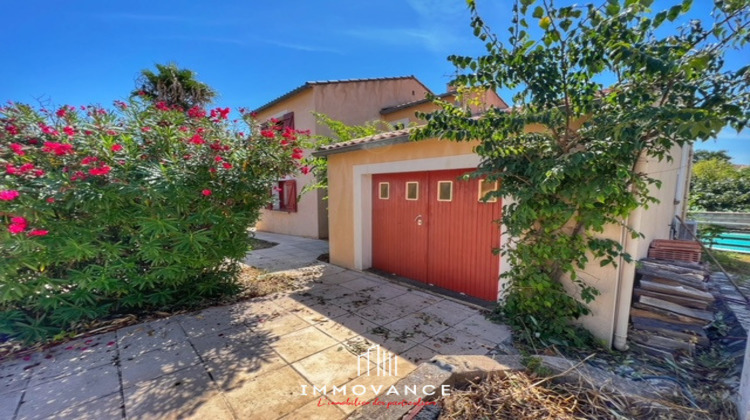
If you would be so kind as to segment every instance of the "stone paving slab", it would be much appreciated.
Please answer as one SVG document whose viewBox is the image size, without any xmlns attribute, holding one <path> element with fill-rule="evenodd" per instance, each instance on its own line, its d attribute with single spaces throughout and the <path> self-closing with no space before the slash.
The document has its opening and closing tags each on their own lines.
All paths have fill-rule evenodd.
<svg viewBox="0 0 750 420">
<path fill-rule="evenodd" d="M 0 419 L 58 418 L 63 419 L 150 419 L 194 418 L 199 419 L 340 419 L 352 412 L 356 406 L 341 404 L 354 394 L 331 394 L 332 387 L 373 386 L 383 392 L 419 364 L 439 354 L 485 354 L 511 336 L 507 327 L 488 321 L 478 309 L 375 276 L 319 262 L 317 256 L 327 251 L 327 242 L 258 232 L 257 237 L 280 245 L 250 253 L 246 262 L 265 270 L 297 270 L 314 275 L 315 280 L 302 289 L 126 327 L 117 331 L 66 343 L 25 359 L 0 362 Z M 374 375 L 376 361 L 357 356 L 376 346 L 397 356 L 398 375 Z M 371 389 L 356 398 L 367 401 L 378 394 Z M 367 376 L 365 366 L 371 366 L 371 374 Z M 326 386 L 328 396 L 319 391 Z"/>
</svg>

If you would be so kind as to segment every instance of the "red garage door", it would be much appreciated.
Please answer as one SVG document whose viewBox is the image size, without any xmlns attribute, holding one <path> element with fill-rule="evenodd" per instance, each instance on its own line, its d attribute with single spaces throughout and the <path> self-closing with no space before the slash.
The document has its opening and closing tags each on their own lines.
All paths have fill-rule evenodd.
<svg viewBox="0 0 750 420">
<path fill-rule="evenodd" d="M 469 173 L 472 169 L 373 175 L 373 268 L 486 300 L 492 301 L 497 300 L 499 268 L 499 257 L 491 251 L 500 246 L 500 234 L 498 226 L 494 221 L 500 218 L 501 202 L 480 202 L 481 193 L 495 186 L 481 180 L 459 180 L 459 176 Z"/>
</svg>

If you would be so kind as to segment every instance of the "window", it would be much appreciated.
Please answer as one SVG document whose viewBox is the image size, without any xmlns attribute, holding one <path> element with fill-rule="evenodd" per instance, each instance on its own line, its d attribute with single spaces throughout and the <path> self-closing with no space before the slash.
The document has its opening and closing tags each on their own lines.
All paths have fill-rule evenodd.
<svg viewBox="0 0 750 420">
<path fill-rule="evenodd" d="M 418 200 L 419 190 L 419 183 L 417 182 L 406 182 L 406 200 L 413 201 Z"/>
<path fill-rule="evenodd" d="M 485 196 L 490 192 L 498 190 L 498 182 L 496 181 L 479 180 L 479 189 L 478 200 L 481 202 L 492 203 L 497 202 L 497 197 L 492 197 L 485 200 Z"/>
<path fill-rule="evenodd" d="M 284 114 L 279 118 L 272 118 L 260 125 L 261 130 L 265 130 L 271 128 L 273 125 L 277 130 L 282 131 L 286 128 L 295 129 L 294 120 L 294 112 L 289 112 Z M 273 124 L 271 120 L 276 121 Z"/>
<path fill-rule="evenodd" d="M 292 179 L 290 180 L 284 180 L 278 181 L 272 190 L 272 202 L 266 208 L 270 210 L 292 212 L 297 212 L 297 201 L 296 180 Z"/>
<path fill-rule="evenodd" d="M 437 201 L 448 202 L 452 201 L 452 193 L 453 181 L 438 181 L 438 192 Z"/>
<path fill-rule="evenodd" d="M 389 182 L 380 182 L 379 185 L 379 199 L 389 199 L 389 194 L 390 186 Z"/>
</svg>

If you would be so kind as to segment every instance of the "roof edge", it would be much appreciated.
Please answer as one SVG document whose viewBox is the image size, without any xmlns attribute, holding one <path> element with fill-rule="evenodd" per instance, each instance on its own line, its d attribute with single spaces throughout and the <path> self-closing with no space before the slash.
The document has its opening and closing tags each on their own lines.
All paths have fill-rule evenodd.
<svg viewBox="0 0 750 420">
<path fill-rule="evenodd" d="M 360 139 L 360 142 L 338 147 L 318 150 L 312 153 L 313 156 L 320 157 L 360 150 L 372 149 L 388 145 L 404 143 L 409 142 L 411 131 L 396 136 L 373 140 L 368 141 L 368 138 Z"/>
</svg>

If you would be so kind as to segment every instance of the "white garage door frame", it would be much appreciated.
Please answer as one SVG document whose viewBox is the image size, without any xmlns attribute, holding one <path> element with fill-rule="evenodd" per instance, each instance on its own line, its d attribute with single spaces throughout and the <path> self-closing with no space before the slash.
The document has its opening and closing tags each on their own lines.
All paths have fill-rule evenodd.
<svg viewBox="0 0 750 420">
<path fill-rule="evenodd" d="M 480 162 L 480 157 L 474 153 L 454 156 L 409 160 L 357 165 L 353 166 L 352 173 L 352 191 L 354 215 L 354 264 L 356 269 L 362 270 L 372 267 L 372 175 L 377 174 L 419 172 L 471 168 L 477 168 Z M 501 256 L 499 269 L 502 275 L 509 267 L 506 257 Z M 501 244 L 506 244 L 508 239 L 503 227 L 501 237 Z M 503 289 L 498 286 L 498 294 Z"/>
</svg>

